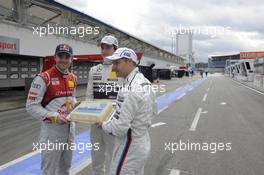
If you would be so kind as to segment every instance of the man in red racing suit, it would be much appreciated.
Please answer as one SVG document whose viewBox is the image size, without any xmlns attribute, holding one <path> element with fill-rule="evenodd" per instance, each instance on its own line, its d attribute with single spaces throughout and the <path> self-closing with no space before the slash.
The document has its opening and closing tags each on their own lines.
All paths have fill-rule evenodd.
<svg viewBox="0 0 264 175">
<path fill-rule="evenodd" d="M 75 98 L 76 86 L 76 76 L 68 71 L 69 66 L 72 61 L 72 51 L 71 47 L 65 44 L 57 45 L 56 54 L 56 65 L 50 69 L 36 76 L 31 85 L 28 96 L 26 106 L 26 110 L 35 118 L 41 121 L 40 142 L 41 144 L 45 144 L 45 149 L 41 148 L 41 166 L 42 174 L 49 175 L 64 175 L 69 174 L 69 170 L 71 165 L 72 153 L 70 147 L 73 142 L 75 129 L 74 123 L 66 121 L 66 116 L 70 113 L 77 103 Z"/>
</svg>

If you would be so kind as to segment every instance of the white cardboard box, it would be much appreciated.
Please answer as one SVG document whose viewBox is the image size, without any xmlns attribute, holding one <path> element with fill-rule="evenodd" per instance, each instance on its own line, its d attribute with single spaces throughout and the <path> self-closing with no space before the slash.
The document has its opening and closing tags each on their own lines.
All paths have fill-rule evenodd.
<svg viewBox="0 0 264 175">
<path fill-rule="evenodd" d="M 81 122 L 91 122 L 93 123 L 98 122 L 102 122 L 108 120 L 112 114 L 114 110 L 112 101 L 110 100 L 92 100 L 88 101 L 82 101 L 80 105 L 75 108 L 67 117 L 70 121 Z"/>
</svg>

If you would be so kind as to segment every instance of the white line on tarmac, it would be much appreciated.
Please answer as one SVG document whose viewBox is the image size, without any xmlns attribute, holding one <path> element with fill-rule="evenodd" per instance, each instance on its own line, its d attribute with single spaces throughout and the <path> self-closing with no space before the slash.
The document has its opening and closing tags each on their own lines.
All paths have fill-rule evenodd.
<svg viewBox="0 0 264 175">
<path fill-rule="evenodd" d="M 221 102 L 220 105 L 226 105 L 228 103 L 224 102 Z"/>
<path fill-rule="evenodd" d="M 158 111 L 158 114 L 160 114 L 160 113 L 168 108 L 168 106 L 166 106 L 164 107 Z M 187 94 L 185 93 L 184 93 L 178 97 L 177 100 L 178 100 L 185 96 Z"/>
<path fill-rule="evenodd" d="M 193 174 L 191 173 L 183 170 L 175 169 L 167 169 L 170 170 L 170 174 L 168 175 L 180 175 L 181 173 L 188 174 Z"/>
<path fill-rule="evenodd" d="M 178 97 L 177 100 L 179 100 L 180 99 L 186 95 L 186 93 L 184 93 Z"/>
<path fill-rule="evenodd" d="M 208 112 L 209 111 L 205 111 L 201 112 L 201 114 L 207 114 Z"/>
<path fill-rule="evenodd" d="M 207 95 L 208 94 L 205 94 L 202 100 L 204 103 L 206 101 Z"/>
<path fill-rule="evenodd" d="M 37 150 L 38 151 L 34 151 L 18 158 L 7 163 L 0 166 L 0 171 L 1 171 L 13 165 L 23 161 L 41 152 Z M 78 173 L 88 166 L 90 163 L 91 165 L 91 159 L 87 159 L 87 160 L 83 162 L 75 168 L 71 168 L 70 173 L 70 175 L 74 175 Z"/>
<path fill-rule="evenodd" d="M 80 172 L 90 164 L 91 164 L 91 159 L 89 159 L 85 161 L 80 164 L 75 168 L 71 168 L 69 175 L 75 175 L 79 173 Z"/>
<path fill-rule="evenodd" d="M 151 127 L 154 127 L 152 128 L 159 126 L 167 124 L 163 122 L 157 122 L 159 123 L 152 124 Z"/>
<path fill-rule="evenodd" d="M 180 170 L 176 169 L 171 169 L 170 174 L 168 175 L 180 175 Z"/>
<path fill-rule="evenodd" d="M 198 111 L 197 111 L 191 126 L 189 130 L 190 131 L 195 131 L 196 129 L 196 127 L 198 123 L 202 110 L 202 108 L 199 108 Z"/>
<path fill-rule="evenodd" d="M 236 81 L 231 79 L 232 81 L 245 87 L 258 93 L 262 95 L 264 95 L 264 93 L 255 89 L 252 88 L 248 86 Z"/>
<path fill-rule="evenodd" d="M 163 111 L 169 107 L 167 106 L 165 106 L 165 107 L 159 110 L 158 113 L 159 114 Z"/>
<path fill-rule="evenodd" d="M 6 168 L 13 165 L 18 163 L 24 160 L 37 154 L 41 152 L 37 150 L 38 151 L 34 151 L 18 158 L 7 163 L 0 166 L 0 171 L 1 171 Z"/>
<path fill-rule="evenodd" d="M 210 90 L 210 86 L 207 90 L 208 93 Z"/>
</svg>

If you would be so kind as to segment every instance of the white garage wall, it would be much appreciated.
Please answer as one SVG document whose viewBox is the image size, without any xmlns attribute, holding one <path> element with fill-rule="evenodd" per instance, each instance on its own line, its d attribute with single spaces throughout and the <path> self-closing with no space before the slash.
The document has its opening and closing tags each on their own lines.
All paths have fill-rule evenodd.
<svg viewBox="0 0 264 175">
<path fill-rule="evenodd" d="M 55 47 L 59 44 L 63 43 L 67 43 L 73 47 L 74 54 L 96 54 L 100 53 L 100 48 L 93 44 L 86 43 L 79 41 L 62 37 L 58 37 L 53 35 L 48 35 L 44 37 L 40 37 L 37 35 L 33 35 L 33 30 L 12 25 L 3 23 L 0 23 L 0 35 L 8 37 L 17 38 L 20 40 L 20 53 L 21 55 L 44 56 L 53 55 L 55 51 Z M 153 62 L 156 66 L 167 67 L 168 65 L 172 65 L 177 66 L 177 64 L 172 62 L 160 60 L 160 59 L 147 56 L 143 55 L 141 62 L 141 65 L 149 66 Z"/>
</svg>

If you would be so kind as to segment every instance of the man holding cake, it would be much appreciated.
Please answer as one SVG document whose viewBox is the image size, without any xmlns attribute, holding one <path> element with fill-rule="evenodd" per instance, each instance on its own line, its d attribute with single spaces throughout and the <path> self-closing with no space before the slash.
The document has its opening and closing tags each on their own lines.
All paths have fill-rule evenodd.
<svg viewBox="0 0 264 175">
<path fill-rule="evenodd" d="M 68 44 L 61 44 L 57 46 L 55 53 L 55 58 L 56 64 L 50 69 L 41 73 L 35 77 L 31 85 L 26 104 L 26 110 L 35 118 L 41 121 L 40 143 L 45 145 L 46 150 L 41 150 L 41 166 L 42 174 L 47 175 L 65 175 L 69 173 L 72 157 L 72 152 L 70 148 L 71 143 L 73 143 L 74 135 L 74 123 L 66 121 L 66 116 L 74 109 L 77 102 L 75 96 L 77 82 L 74 74 L 68 71 L 73 59 L 73 50 Z M 55 147 L 54 144 L 63 146 Z M 53 147 L 48 147 L 53 144 Z"/>
<path fill-rule="evenodd" d="M 148 131 L 151 125 L 151 121 L 156 113 L 156 97 L 151 85 L 151 84 L 137 68 L 137 56 L 134 51 L 128 48 L 118 48 L 113 55 L 106 58 L 113 62 L 113 68 L 116 72 L 118 77 L 125 78 L 122 87 L 118 93 L 116 103 L 116 111 L 111 119 L 111 120 L 101 123 L 97 123 L 97 127 L 103 129 L 107 134 L 115 136 L 115 144 L 110 171 L 110 175 L 144 175 L 144 166 L 150 153 L 150 139 Z"/>
<path fill-rule="evenodd" d="M 104 99 L 115 100 L 117 95 L 118 89 L 121 79 L 116 77 L 116 73 L 112 69 L 112 65 L 111 61 L 107 60 L 106 57 L 112 55 L 118 47 L 118 42 L 116 38 L 112 35 L 108 35 L 103 37 L 101 41 L 101 53 L 104 60 L 103 64 L 100 64 L 93 67 L 91 69 L 89 72 L 89 75 L 86 96 L 86 100 L 100 99 Z M 92 144 L 99 143 L 99 150 L 92 150 L 91 157 L 92 155 L 92 167 L 95 175 L 105 175 L 109 170 L 110 162 L 112 158 L 113 146 L 113 137 L 108 135 L 100 129 L 95 125 L 91 125 L 90 135 Z"/>
</svg>

